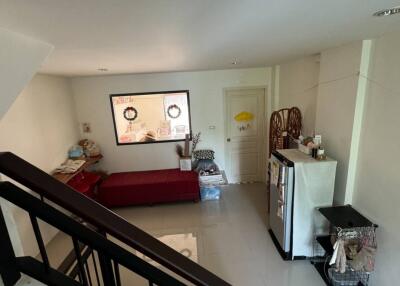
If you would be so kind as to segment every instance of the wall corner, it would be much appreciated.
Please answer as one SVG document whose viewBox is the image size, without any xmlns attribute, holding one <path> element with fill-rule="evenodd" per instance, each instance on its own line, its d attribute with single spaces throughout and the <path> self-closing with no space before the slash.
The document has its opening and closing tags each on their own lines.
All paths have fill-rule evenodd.
<svg viewBox="0 0 400 286">
<path fill-rule="evenodd" d="M 346 187 L 344 202 L 344 204 L 352 204 L 357 172 L 357 165 L 361 140 L 361 135 L 364 118 L 365 101 L 366 101 L 368 89 L 368 77 L 370 70 L 370 66 L 373 53 L 374 40 L 364 40 L 362 43 L 362 47 L 360 67 L 358 78 L 356 99 L 355 106 L 352 132 L 350 150 L 348 168 Z"/>
</svg>

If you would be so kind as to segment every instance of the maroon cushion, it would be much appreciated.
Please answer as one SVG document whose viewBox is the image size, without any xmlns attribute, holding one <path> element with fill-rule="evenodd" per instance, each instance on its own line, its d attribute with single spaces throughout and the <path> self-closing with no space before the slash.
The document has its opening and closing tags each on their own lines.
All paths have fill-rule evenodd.
<svg viewBox="0 0 400 286">
<path fill-rule="evenodd" d="M 98 175 L 93 173 L 82 171 L 70 180 L 67 184 L 77 191 L 89 197 L 94 198 L 95 198 L 95 194 L 94 191 L 95 187 L 99 182 L 102 178 Z"/>
<path fill-rule="evenodd" d="M 94 187 L 96 185 L 101 181 L 101 177 L 97 174 L 90 172 L 82 171 L 83 179 L 84 180 L 90 184 L 90 185 Z"/>
<path fill-rule="evenodd" d="M 94 192 L 94 187 L 84 180 L 80 180 L 80 181 L 75 180 L 73 181 L 68 182 L 68 185 L 78 192 L 79 192 L 91 198 L 93 198 L 95 197 Z"/>
<path fill-rule="evenodd" d="M 199 200 L 199 189 L 198 174 L 192 171 L 188 172 L 183 172 L 178 169 L 168 169 L 164 170 L 116 173 L 112 174 L 100 185 L 99 192 L 99 199 L 105 206 L 122 206 L 138 204 L 144 204 L 185 200 Z"/>
</svg>

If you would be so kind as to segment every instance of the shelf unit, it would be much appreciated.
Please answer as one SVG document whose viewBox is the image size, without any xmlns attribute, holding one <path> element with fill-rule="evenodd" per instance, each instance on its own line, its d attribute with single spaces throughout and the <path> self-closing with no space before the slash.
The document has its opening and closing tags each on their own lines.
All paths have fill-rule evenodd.
<svg viewBox="0 0 400 286">
<path fill-rule="evenodd" d="M 317 235 L 316 240 L 319 244 L 324 250 L 328 255 L 332 255 L 333 254 L 333 250 L 330 238 L 330 235 L 326 235 L 322 236 L 318 236 Z"/>
<path fill-rule="evenodd" d="M 103 157 L 100 153 L 100 155 L 93 157 L 87 157 L 83 159 L 86 161 L 76 172 L 72 173 L 62 173 L 56 172 L 52 174 L 53 177 L 65 184 L 69 182 L 72 178 L 79 174 L 82 170 L 84 170 L 93 165 L 99 162 Z"/>
<path fill-rule="evenodd" d="M 342 229 L 354 227 L 367 227 L 372 226 L 377 227 L 377 225 L 373 223 L 357 211 L 350 205 L 345 206 L 327 207 L 317 209 L 333 226 L 342 228 Z"/>
<path fill-rule="evenodd" d="M 350 205 L 345 206 L 327 207 L 317 209 L 321 215 L 322 214 L 329 223 L 332 228 L 338 228 L 345 229 L 357 227 L 372 227 L 376 228 L 378 226 L 370 221 L 357 211 Z M 324 251 L 324 255 L 315 255 L 311 262 L 326 284 L 327 285 L 333 285 L 328 277 L 329 261 L 328 263 L 329 258 L 333 253 L 333 247 L 331 241 L 331 235 L 320 235 L 315 237 L 315 242 L 316 246 L 320 248 Z M 368 284 L 364 284 L 360 281 L 357 286 L 367 286 Z M 369 274 L 365 273 L 368 282 Z"/>
</svg>

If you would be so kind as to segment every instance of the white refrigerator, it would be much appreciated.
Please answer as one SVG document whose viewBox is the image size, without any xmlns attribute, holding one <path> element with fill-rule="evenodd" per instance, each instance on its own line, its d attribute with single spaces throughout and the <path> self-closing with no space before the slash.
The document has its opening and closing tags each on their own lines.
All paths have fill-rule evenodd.
<svg viewBox="0 0 400 286">
<path fill-rule="evenodd" d="M 315 221 L 316 207 L 332 206 L 333 200 L 335 176 L 337 162 L 329 158 L 323 161 L 319 161 L 295 149 L 285 149 L 273 152 L 270 161 L 271 166 L 270 189 L 270 206 L 269 223 L 270 227 L 269 232 L 274 243 L 283 259 L 287 260 L 302 259 L 313 256 L 313 245 L 316 229 L 322 229 L 326 228 L 323 221 Z"/>
</svg>

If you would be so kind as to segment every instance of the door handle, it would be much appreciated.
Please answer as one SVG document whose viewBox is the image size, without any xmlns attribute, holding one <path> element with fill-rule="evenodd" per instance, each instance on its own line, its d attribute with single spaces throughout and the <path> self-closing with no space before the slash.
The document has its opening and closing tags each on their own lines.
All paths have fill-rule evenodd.
<svg viewBox="0 0 400 286">
<path fill-rule="evenodd" d="M 232 140 L 229 138 L 227 138 L 227 142 L 230 142 Z"/>
</svg>

